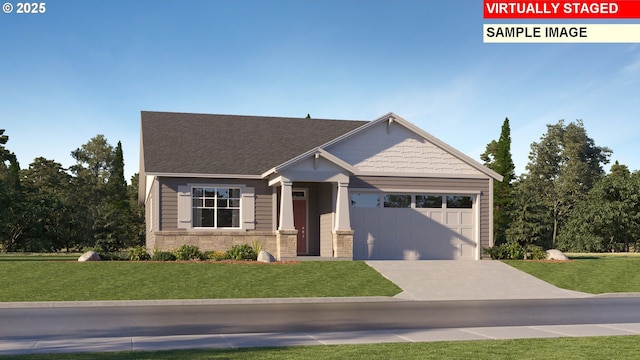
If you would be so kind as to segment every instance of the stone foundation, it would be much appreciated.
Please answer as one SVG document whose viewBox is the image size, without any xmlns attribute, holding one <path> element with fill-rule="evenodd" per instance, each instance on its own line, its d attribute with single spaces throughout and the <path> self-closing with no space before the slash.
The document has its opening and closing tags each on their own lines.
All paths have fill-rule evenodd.
<svg viewBox="0 0 640 360">
<path fill-rule="evenodd" d="M 278 230 L 276 231 L 227 231 L 211 232 L 189 231 L 159 231 L 147 236 L 147 247 L 151 253 L 158 251 L 172 251 L 185 244 L 197 246 L 202 251 L 218 251 L 225 252 L 235 245 L 241 245 L 245 244 L 252 245 L 254 241 L 262 243 L 262 249 L 270 253 L 278 260 L 297 258 L 297 230 Z M 333 251 L 333 257 L 353 259 L 353 231 L 345 230 L 332 231 Z"/>
<path fill-rule="evenodd" d="M 263 250 L 275 255 L 277 251 L 277 241 L 276 232 L 270 231 L 243 231 L 239 232 L 235 231 L 206 232 L 188 231 L 162 231 L 155 232 L 152 241 L 147 240 L 147 247 L 150 252 L 161 251 L 171 251 L 176 249 L 185 244 L 197 246 L 202 251 L 220 251 L 225 252 L 235 245 L 241 245 L 245 244 L 252 245 L 254 241 L 261 243 Z"/>
<path fill-rule="evenodd" d="M 354 230 L 332 230 L 333 244 L 333 256 L 336 258 L 346 258 L 353 259 L 353 238 Z"/>
</svg>

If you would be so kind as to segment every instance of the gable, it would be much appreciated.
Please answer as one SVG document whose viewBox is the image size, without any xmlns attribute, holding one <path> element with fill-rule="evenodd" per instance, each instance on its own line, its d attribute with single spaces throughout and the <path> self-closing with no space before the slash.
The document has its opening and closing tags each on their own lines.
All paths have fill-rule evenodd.
<svg viewBox="0 0 640 360">
<path fill-rule="evenodd" d="M 303 156 L 282 167 L 276 171 L 287 178 L 299 181 L 318 181 L 322 182 L 331 181 L 347 181 L 349 173 L 354 171 L 355 169 L 323 150 L 320 150 L 307 156 Z"/>
<path fill-rule="evenodd" d="M 478 169 L 451 152 L 409 129 L 397 121 L 379 121 L 378 123 L 326 148 L 327 151 L 355 167 L 361 172 L 395 175 L 399 174 L 450 175 L 484 175 Z"/>
</svg>

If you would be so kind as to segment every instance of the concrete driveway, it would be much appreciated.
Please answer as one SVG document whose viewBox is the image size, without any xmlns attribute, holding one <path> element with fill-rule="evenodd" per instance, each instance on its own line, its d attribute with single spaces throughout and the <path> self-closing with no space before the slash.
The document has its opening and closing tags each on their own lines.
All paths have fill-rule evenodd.
<svg viewBox="0 0 640 360">
<path fill-rule="evenodd" d="M 487 300 L 510 299 L 550 299 L 591 297 L 591 294 L 583 293 L 559 288 L 516 269 L 499 261 L 486 260 L 478 261 L 451 261 L 447 260 L 433 261 L 404 261 L 382 260 L 380 261 L 366 261 L 367 264 L 404 290 L 395 298 L 410 300 Z"/>
</svg>

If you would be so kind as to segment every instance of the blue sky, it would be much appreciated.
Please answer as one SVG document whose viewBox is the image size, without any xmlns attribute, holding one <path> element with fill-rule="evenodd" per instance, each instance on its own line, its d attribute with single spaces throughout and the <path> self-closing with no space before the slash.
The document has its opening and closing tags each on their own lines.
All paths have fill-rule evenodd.
<svg viewBox="0 0 640 360">
<path fill-rule="evenodd" d="M 207 0 L 95 0 L 87 1 L 61 0 L 46 2 L 46 14 L 0 14 L 0 126 L 10 138 L 6 147 L 17 155 L 23 169 L 39 155 L 69 166 L 75 163 L 69 153 L 100 133 L 113 145 L 122 140 L 127 178 L 138 171 L 140 110 L 303 117 L 370 120 L 392 111 L 477 160 L 488 142 L 498 138 L 504 117 L 511 119 L 512 149 L 517 175 L 524 171 L 530 146 L 546 132 L 546 124 L 581 119 L 597 145 L 611 147 L 613 158 L 635 170 L 640 170 L 640 44 L 483 44 L 482 24 L 506 22 L 482 19 L 482 0 L 419 1 L 415 0 Z"/>
</svg>

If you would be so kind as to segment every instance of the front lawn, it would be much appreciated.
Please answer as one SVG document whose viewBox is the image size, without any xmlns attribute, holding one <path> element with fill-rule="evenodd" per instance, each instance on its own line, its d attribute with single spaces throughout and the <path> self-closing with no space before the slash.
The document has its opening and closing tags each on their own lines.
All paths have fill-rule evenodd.
<svg viewBox="0 0 640 360">
<path fill-rule="evenodd" d="M 571 261 L 556 262 L 511 260 L 503 262 L 561 288 L 595 294 L 618 292 L 640 292 L 640 256 L 632 254 L 569 254 Z"/>
<path fill-rule="evenodd" d="M 328 261 L 266 264 L 254 262 L 243 264 L 229 264 L 213 262 L 140 262 L 118 261 L 90 262 L 64 261 L 8 261 L 4 256 L 0 256 L 0 302 L 47 301 L 132 300 L 181 299 L 262 298 L 315 297 L 394 296 L 402 290 L 361 261 Z"/>
</svg>

